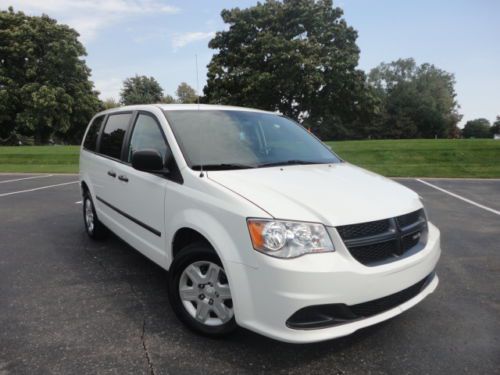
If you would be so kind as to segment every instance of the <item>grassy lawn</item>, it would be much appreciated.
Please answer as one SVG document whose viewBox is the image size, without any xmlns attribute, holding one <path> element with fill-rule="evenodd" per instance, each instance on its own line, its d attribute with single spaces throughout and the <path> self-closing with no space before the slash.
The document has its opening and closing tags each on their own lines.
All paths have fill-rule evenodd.
<svg viewBox="0 0 500 375">
<path fill-rule="evenodd" d="M 0 172 L 35 172 L 78 173 L 79 146 L 0 146 Z"/>
<path fill-rule="evenodd" d="M 491 139 L 471 140 L 386 140 L 327 142 L 338 155 L 352 163 L 386 176 L 397 177 L 467 177 L 500 178 L 500 142 Z"/>
<path fill-rule="evenodd" d="M 343 159 L 386 176 L 399 177 L 471 177 L 500 178 L 500 141 L 488 140 L 377 140 L 373 141 L 349 141 L 327 142 Z M 22 146 L 20 147 L 0 147 L 0 172 L 44 172 L 77 173 L 79 146 Z"/>
</svg>

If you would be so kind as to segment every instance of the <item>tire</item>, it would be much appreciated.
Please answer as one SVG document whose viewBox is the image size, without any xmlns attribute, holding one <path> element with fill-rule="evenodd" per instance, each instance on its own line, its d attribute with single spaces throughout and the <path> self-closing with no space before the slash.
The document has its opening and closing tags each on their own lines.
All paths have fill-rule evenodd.
<svg viewBox="0 0 500 375">
<path fill-rule="evenodd" d="M 196 243 L 187 246 L 176 256 L 169 270 L 169 298 L 173 309 L 178 318 L 189 328 L 194 331 L 210 337 L 221 337 L 234 331 L 237 327 L 234 315 L 234 311 L 228 282 L 221 262 L 214 250 L 206 243 Z"/>
<path fill-rule="evenodd" d="M 92 198 L 90 193 L 86 189 L 83 194 L 83 216 L 85 228 L 87 233 L 89 237 L 95 240 L 102 240 L 106 238 L 109 233 L 108 229 L 100 222 L 97 216 Z"/>
</svg>

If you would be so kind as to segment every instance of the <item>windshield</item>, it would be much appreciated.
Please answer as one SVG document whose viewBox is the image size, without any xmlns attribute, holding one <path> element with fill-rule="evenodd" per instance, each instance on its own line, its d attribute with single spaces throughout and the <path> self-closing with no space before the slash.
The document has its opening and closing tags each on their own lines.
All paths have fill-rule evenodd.
<svg viewBox="0 0 500 375">
<path fill-rule="evenodd" d="M 232 169 L 253 168 L 278 165 L 311 164 L 336 163 L 340 161 L 329 149 L 302 127 L 287 118 L 274 114 L 244 111 L 224 110 L 177 110 L 164 112 L 187 162 L 192 169 L 200 169 L 200 164 L 205 169 Z"/>
</svg>

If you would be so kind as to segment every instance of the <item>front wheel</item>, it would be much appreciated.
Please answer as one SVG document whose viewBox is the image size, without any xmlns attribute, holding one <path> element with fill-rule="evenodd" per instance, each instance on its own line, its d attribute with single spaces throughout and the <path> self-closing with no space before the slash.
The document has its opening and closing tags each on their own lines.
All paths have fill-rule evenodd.
<svg viewBox="0 0 500 375">
<path fill-rule="evenodd" d="M 221 262 L 213 249 L 203 243 L 198 243 L 185 247 L 174 260 L 169 273 L 169 294 L 171 303 L 175 313 L 188 327 L 200 333 L 210 336 L 218 336 L 225 335 L 233 331 L 236 327 L 234 312 L 229 284 Z"/>
</svg>

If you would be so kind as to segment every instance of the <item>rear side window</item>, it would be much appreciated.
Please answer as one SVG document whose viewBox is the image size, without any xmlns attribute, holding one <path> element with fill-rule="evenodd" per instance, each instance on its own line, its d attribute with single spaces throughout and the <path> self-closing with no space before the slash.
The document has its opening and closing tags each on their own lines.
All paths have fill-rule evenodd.
<svg viewBox="0 0 500 375">
<path fill-rule="evenodd" d="M 96 151 L 97 140 L 100 128 L 104 119 L 104 116 L 100 116 L 96 118 L 95 118 L 91 125 L 90 125 L 85 138 L 83 145 L 84 148 L 90 151 Z"/>
<path fill-rule="evenodd" d="M 109 115 L 101 138 L 100 149 L 99 151 L 104 155 L 118 159 L 120 159 L 123 140 L 132 114 L 130 112 L 125 114 L 115 114 Z"/>
</svg>

